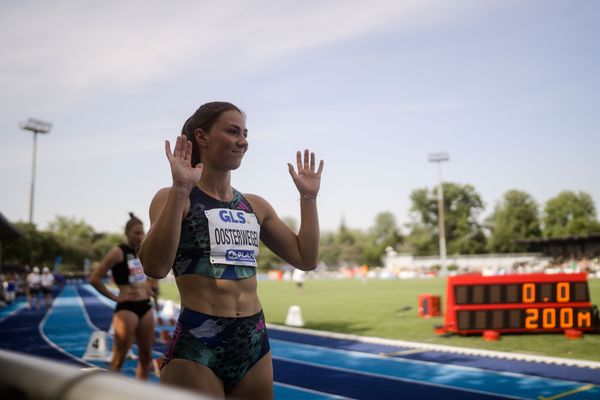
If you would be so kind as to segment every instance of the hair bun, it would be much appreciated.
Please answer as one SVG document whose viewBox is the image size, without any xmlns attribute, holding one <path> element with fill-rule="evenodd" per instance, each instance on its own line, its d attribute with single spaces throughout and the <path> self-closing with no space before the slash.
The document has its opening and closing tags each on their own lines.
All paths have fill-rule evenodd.
<svg viewBox="0 0 600 400">
<path fill-rule="evenodd" d="M 132 213 L 134 212 L 129 212 L 129 215 L 131 219 L 138 218 Z"/>
</svg>

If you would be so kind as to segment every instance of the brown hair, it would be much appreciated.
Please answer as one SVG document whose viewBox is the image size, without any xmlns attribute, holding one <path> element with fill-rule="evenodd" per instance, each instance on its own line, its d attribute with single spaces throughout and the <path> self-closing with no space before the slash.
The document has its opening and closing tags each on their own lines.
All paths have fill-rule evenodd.
<svg viewBox="0 0 600 400">
<path fill-rule="evenodd" d="M 213 124 L 217 121 L 221 114 L 227 111 L 234 110 L 244 114 L 238 107 L 231 103 L 225 102 L 209 102 L 199 107 L 191 117 L 187 119 L 182 128 L 182 135 L 184 135 L 193 143 L 191 164 L 193 167 L 201 162 L 201 156 L 195 137 L 195 132 L 197 129 L 201 129 L 205 132 L 209 132 Z"/>
<path fill-rule="evenodd" d="M 143 225 L 143 222 L 131 212 L 129 212 L 130 219 L 127 222 L 125 226 L 125 233 L 127 234 L 130 229 L 134 226 L 140 224 L 138 225 Z"/>
</svg>

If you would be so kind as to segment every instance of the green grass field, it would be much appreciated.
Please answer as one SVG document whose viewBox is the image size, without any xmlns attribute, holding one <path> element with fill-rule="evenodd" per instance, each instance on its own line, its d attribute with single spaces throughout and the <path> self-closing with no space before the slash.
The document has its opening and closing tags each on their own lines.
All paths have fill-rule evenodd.
<svg viewBox="0 0 600 400">
<path fill-rule="evenodd" d="M 307 280 L 302 291 L 296 288 L 292 282 L 280 281 L 259 281 L 259 293 L 268 323 L 283 324 L 289 307 L 293 305 L 301 306 L 305 328 L 427 343 L 539 355 L 574 358 L 585 360 L 600 361 L 600 334 L 585 334 L 582 340 L 569 340 L 562 334 L 504 334 L 499 341 L 493 342 L 484 341 L 481 336 L 462 336 L 440 337 L 433 332 L 433 325 L 443 325 L 443 317 L 421 318 L 417 316 L 417 299 L 419 294 L 428 293 L 442 296 L 442 304 L 445 299 L 445 279 L 430 279 L 426 280 L 370 280 L 365 283 L 355 280 Z M 593 304 L 600 304 L 600 279 L 591 279 L 589 283 Z M 179 297 L 174 284 L 164 284 L 160 287 L 164 297 L 178 301 Z"/>
</svg>

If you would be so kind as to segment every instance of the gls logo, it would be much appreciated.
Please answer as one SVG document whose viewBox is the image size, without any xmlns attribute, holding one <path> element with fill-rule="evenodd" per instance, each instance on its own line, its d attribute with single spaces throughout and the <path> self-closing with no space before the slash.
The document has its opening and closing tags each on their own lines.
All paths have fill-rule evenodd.
<svg viewBox="0 0 600 400">
<path fill-rule="evenodd" d="M 219 212 L 219 216 L 222 221 L 227 222 L 242 224 L 244 224 L 247 222 L 243 211 L 239 211 L 235 213 L 233 211 L 229 210 L 222 210 L 220 211 Z"/>
<path fill-rule="evenodd" d="M 251 262 L 255 262 L 254 251 L 252 250 L 245 250 L 239 249 L 233 250 L 227 250 L 225 256 L 226 260 L 230 261 Z"/>
</svg>

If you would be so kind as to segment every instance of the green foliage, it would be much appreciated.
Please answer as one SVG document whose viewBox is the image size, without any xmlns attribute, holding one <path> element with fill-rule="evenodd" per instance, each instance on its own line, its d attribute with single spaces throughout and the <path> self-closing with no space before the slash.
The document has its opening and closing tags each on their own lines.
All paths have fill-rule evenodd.
<svg viewBox="0 0 600 400">
<path fill-rule="evenodd" d="M 545 237 L 557 237 L 573 235 L 581 235 L 596 232 L 600 232 L 600 225 L 596 218 L 596 212 L 593 200 L 590 195 L 584 192 L 562 191 L 559 195 L 547 201 L 544 211 L 544 228 L 543 233 Z"/>
<path fill-rule="evenodd" d="M 49 223 L 49 231 L 55 234 L 57 238 L 62 240 L 83 243 L 91 243 L 94 238 L 94 229 L 82 220 L 63 216 L 56 216 L 54 220 Z"/>
<path fill-rule="evenodd" d="M 378 266 L 386 248 L 390 247 L 394 249 L 404 241 L 397 226 L 396 220 L 393 214 L 389 212 L 382 212 L 376 215 L 374 226 L 370 230 L 368 234 L 368 240 L 364 249 L 363 258 L 367 265 L 374 266 Z"/>
<path fill-rule="evenodd" d="M 366 233 L 360 230 L 348 228 L 343 219 L 337 232 L 326 232 L 321 235 L 320 250 L 320 259 L 327 265 L 332 267 L 347 266 L 357 266 L 362 264 L 366 264 L 370 266 L 379 266 L 381 258 L 387 247 L 397 248 L 401 244 L 403 239 L 396 224 L 396 220 L 393 214 L 389 212 L 382 212 L 377 214 L 372 228 Z"/>
<path fill-rule="evenodd" d="M 518 239 L 524 239 L 541 238 L 540 220 L 538 206 L 534 199 L 528 194 L 524 192 L 516 190 L 511 190 L 504 194 L 503 198 L 500 203 L 496 205 L 494 212 L 490 218 L 490 226 L 491 234 L 488 243 L 489 250 L 496 253 L 513 252 L 520 252 L 526 250 L 526 246 L 513 242 Z"/>
<path fill-rule="evenodd" d="M 455 264 L 451 264 L 447 266 L 447 271 L 451 272 L 460 270 L 459 269 L 459 266 Z M 437 269 L 437 270 L 441 269 L 441 267 Z"/>
<path fill-rule="evenodd" d="M 438 230 L 424 224 L 415 221 L 408 225 L 411 230 L 409 235 L 406 240 L 408 252 L 410 252 L 416 255 L 430 255 L 439 253 L 439 243 L 437 235 Z"/>
<path fill-rule="evenodd" d="M 333 266 L 338 264 L 339 260 L 339 249 L 337 245 L 337 237 L 336 233 L 332 232 L 325 232 L 321 234 L 320 243 L 320 258 L 322 262 L 329 266 Z"/>
<path fill-rule="evenodd" d="M 73 270 L 77 270 L 83 265 L 84 259 L 91 259 L 95 256 L 93 244 L 95 236 L 94 229 L 82 220 L 61 216 L 57 216 L 54 220 L 49 223 L 49 233 L 53 234 L 59 241 L 61 245 L 61 255 L 66 269 Z"/>
<path fill-rule="evenodd" d="M 20 236 L 8 239 L 3 242 L 4 253 L 3 254 L 4 262 L 8 264 L 33 265 L 53 266 L 56 257 L 60 254 L 61 250 L 60 241 L 52 234 L 48 232 L 39 232 L 34 224 L 22 222 L 17 222 L 14 224 L 21 233 Z"/>
<path fill-rule="evenodd" d="M 92 242 L 93 252 L 93 259 L 99 260 L 105 256 L 111 248 L 115 247 L 122 243 L 124 239 L 123 234 L 109 233 L 96 233 L 93 238 Z"/>
<path fill-rule="evenodd" d="M 472 254 L 485 252 L 486 241 L 481 224 L 478 222 L 478 218 L 484 207 L 480 196 L 471 185 L 464 185 L 453 183 L 443 183 L 444 200 L 443 205 L 444 210 L 445 232 L 447 250 L 449 254 Z M 411 195 L 412 204 L 411 215 L 413 220 L 410 225 L 411 231 L 407 241 L 416 255 L 430 255 L 439 253 L 439 237 L 437 188 L 429 190 L 425 188 L 413 191 Z"/>
<path fill-rule="evenodd" d="M 112 234 L 96 233 L 92 227 L 81 220 L 61 216 L 57 216 L 49 225 L 49 229 L 45 231 L 38 230 L 34 225 L 18 221 L 15 225 L 23 235 L 4 241 L 4 262 L 25 265 L 43 265 L 52 267 L 58 255 L 63 259 L 60 267 L 62 271 L 80 271 L 86 258 L 92 261 L 99 260 L 113 247 L 123 240 L 122 234 Z"/>
<path fill-rule="evenodd" d="M 333 265 L 344 266 L 356 266 L 365 262 L 364 257 L 364 251 L 367 241 L 367 235 L 360 230 L 354 229 L 349 229 L 342 221 L 335 243 L 337 250 L 337 262 Z"/>
<path fill-rule="evenodd" d="M 362 231 L 354 229 L 349 229 L 346 225 L 343 220 L 337 233 L 328 233 L 326 232 L 321 235 L 320 248 L 320 259 L 329 266 L 335 267 L 342 266 L 356 266 L 365 262 L 364 251 L 367 241 L 367 235 Z"/>
</svg>

